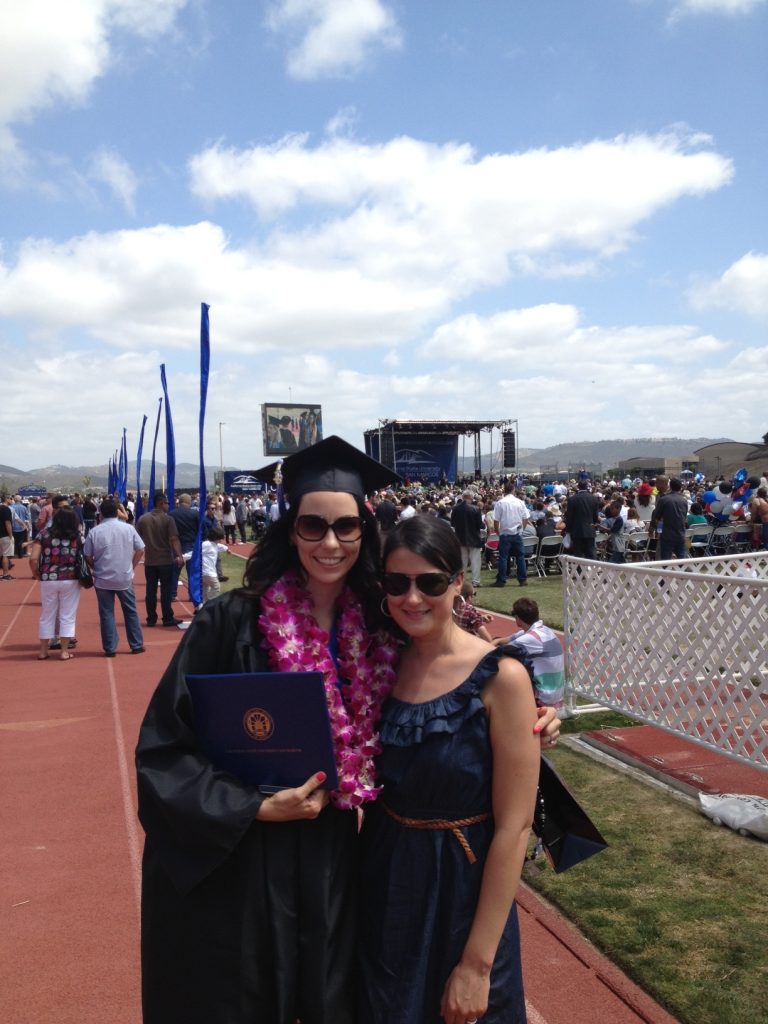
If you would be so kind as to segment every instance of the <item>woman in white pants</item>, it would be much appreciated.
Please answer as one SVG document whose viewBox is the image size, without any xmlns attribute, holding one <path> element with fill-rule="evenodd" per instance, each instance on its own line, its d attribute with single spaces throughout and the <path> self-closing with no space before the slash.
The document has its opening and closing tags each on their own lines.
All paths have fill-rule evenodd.
<svg viewBox="0 0 768 1024">
<path fill-rule="evenodd" d="M 61 640 L 61 660 L 69 660 L 73 655 L 69 649 L 71 640 L 76 636 L 76 617 L 81 587 L 76 575 L 76 554 L 82 542 L 79 531 L 79 521 L 74 511 L 68 508 L 59 508 L 54 515 L 50 528 L 43 530 L 34 542 L 30 554 L 30 563 L 33 575 L 41 581 L 41 601 L 42 607 L 38 630 L 39 646 L 38 661 L 49 658 L 48 642 L 56 635 L 56 623 L 58 618 L 59 625 L 58 634 Z"/>
</svg>

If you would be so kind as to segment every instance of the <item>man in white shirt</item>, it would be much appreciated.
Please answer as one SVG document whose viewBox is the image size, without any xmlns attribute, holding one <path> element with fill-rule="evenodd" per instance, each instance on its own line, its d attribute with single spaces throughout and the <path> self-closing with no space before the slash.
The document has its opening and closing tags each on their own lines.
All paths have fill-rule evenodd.
<svg viewBox="0 0 768 1024">
<path fill-rule="evenodd" d="M 523 502 L 514 495 L 514 486 L 509 482 L 504 489 L 504 497 L 495 504 L 493 514 L 495 531 L 499 537 L 497 577 L 492 587 L 504 587 L 508 576 L 510 555 L 514 552 L 516 561 L 517 577 L 520 586 L 527 586 L 527 574 L 522 533 L 523 528 L 530 523 L 527 508 Z"/>
</svg>

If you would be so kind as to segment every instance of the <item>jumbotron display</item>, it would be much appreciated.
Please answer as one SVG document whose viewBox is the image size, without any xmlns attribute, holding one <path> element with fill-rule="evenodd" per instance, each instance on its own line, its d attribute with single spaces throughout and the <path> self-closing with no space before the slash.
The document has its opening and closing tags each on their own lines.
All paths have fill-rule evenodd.
<svg viewBox="0 0 768 1024">
<path fill-rule="evenodd" d="M 323 439 L 322 416 L 321 405 L 308 403 L 298 404 L 274 404 L 262 403 L 262 427 L 265 456 L 285 456 L 311 446 Z"/>
</svg>

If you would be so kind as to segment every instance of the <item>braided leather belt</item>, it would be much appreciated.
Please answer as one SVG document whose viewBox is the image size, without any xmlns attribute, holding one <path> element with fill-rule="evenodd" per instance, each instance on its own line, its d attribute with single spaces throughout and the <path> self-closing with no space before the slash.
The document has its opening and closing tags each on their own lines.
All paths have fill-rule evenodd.
<svg viewBox="0 0 768 1024">
<path fill-rule="evenodd" d="M 461 829 L 467 826 L 489 820 L 493 815 L 489 812 L 460 819 L 416 819 L 404 817 L 395 812 L 382 802 L 381 806 L 391 818 L 404 827 L 425 830 L 440 830 L 451 831 L 463 849 L 469 863 L 474 864 L 477 859 Z"/>
</svg>

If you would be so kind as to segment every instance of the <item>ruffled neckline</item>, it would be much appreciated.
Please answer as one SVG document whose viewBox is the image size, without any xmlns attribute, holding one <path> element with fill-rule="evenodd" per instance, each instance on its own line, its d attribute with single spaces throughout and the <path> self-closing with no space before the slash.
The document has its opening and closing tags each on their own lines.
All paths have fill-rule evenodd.
<svg viewBox="0 0 768 1024">
<path fill-rule="evenodd" d="M 498 660 L 507 653 L 501 648 L 487 652 L 463 682 L 453 689 L 431 700 L 417 703 L 409 702 L 390 696 L 383 704 L 379 730 L 381 741 L 386 745 L 402 747 L 420 743 L 429 736 L 441 733 L 455 734 L 465 722 L 477 715 L 486 712 L 481 694 L 485 684 L 498 670 Z"/>
</svg>

